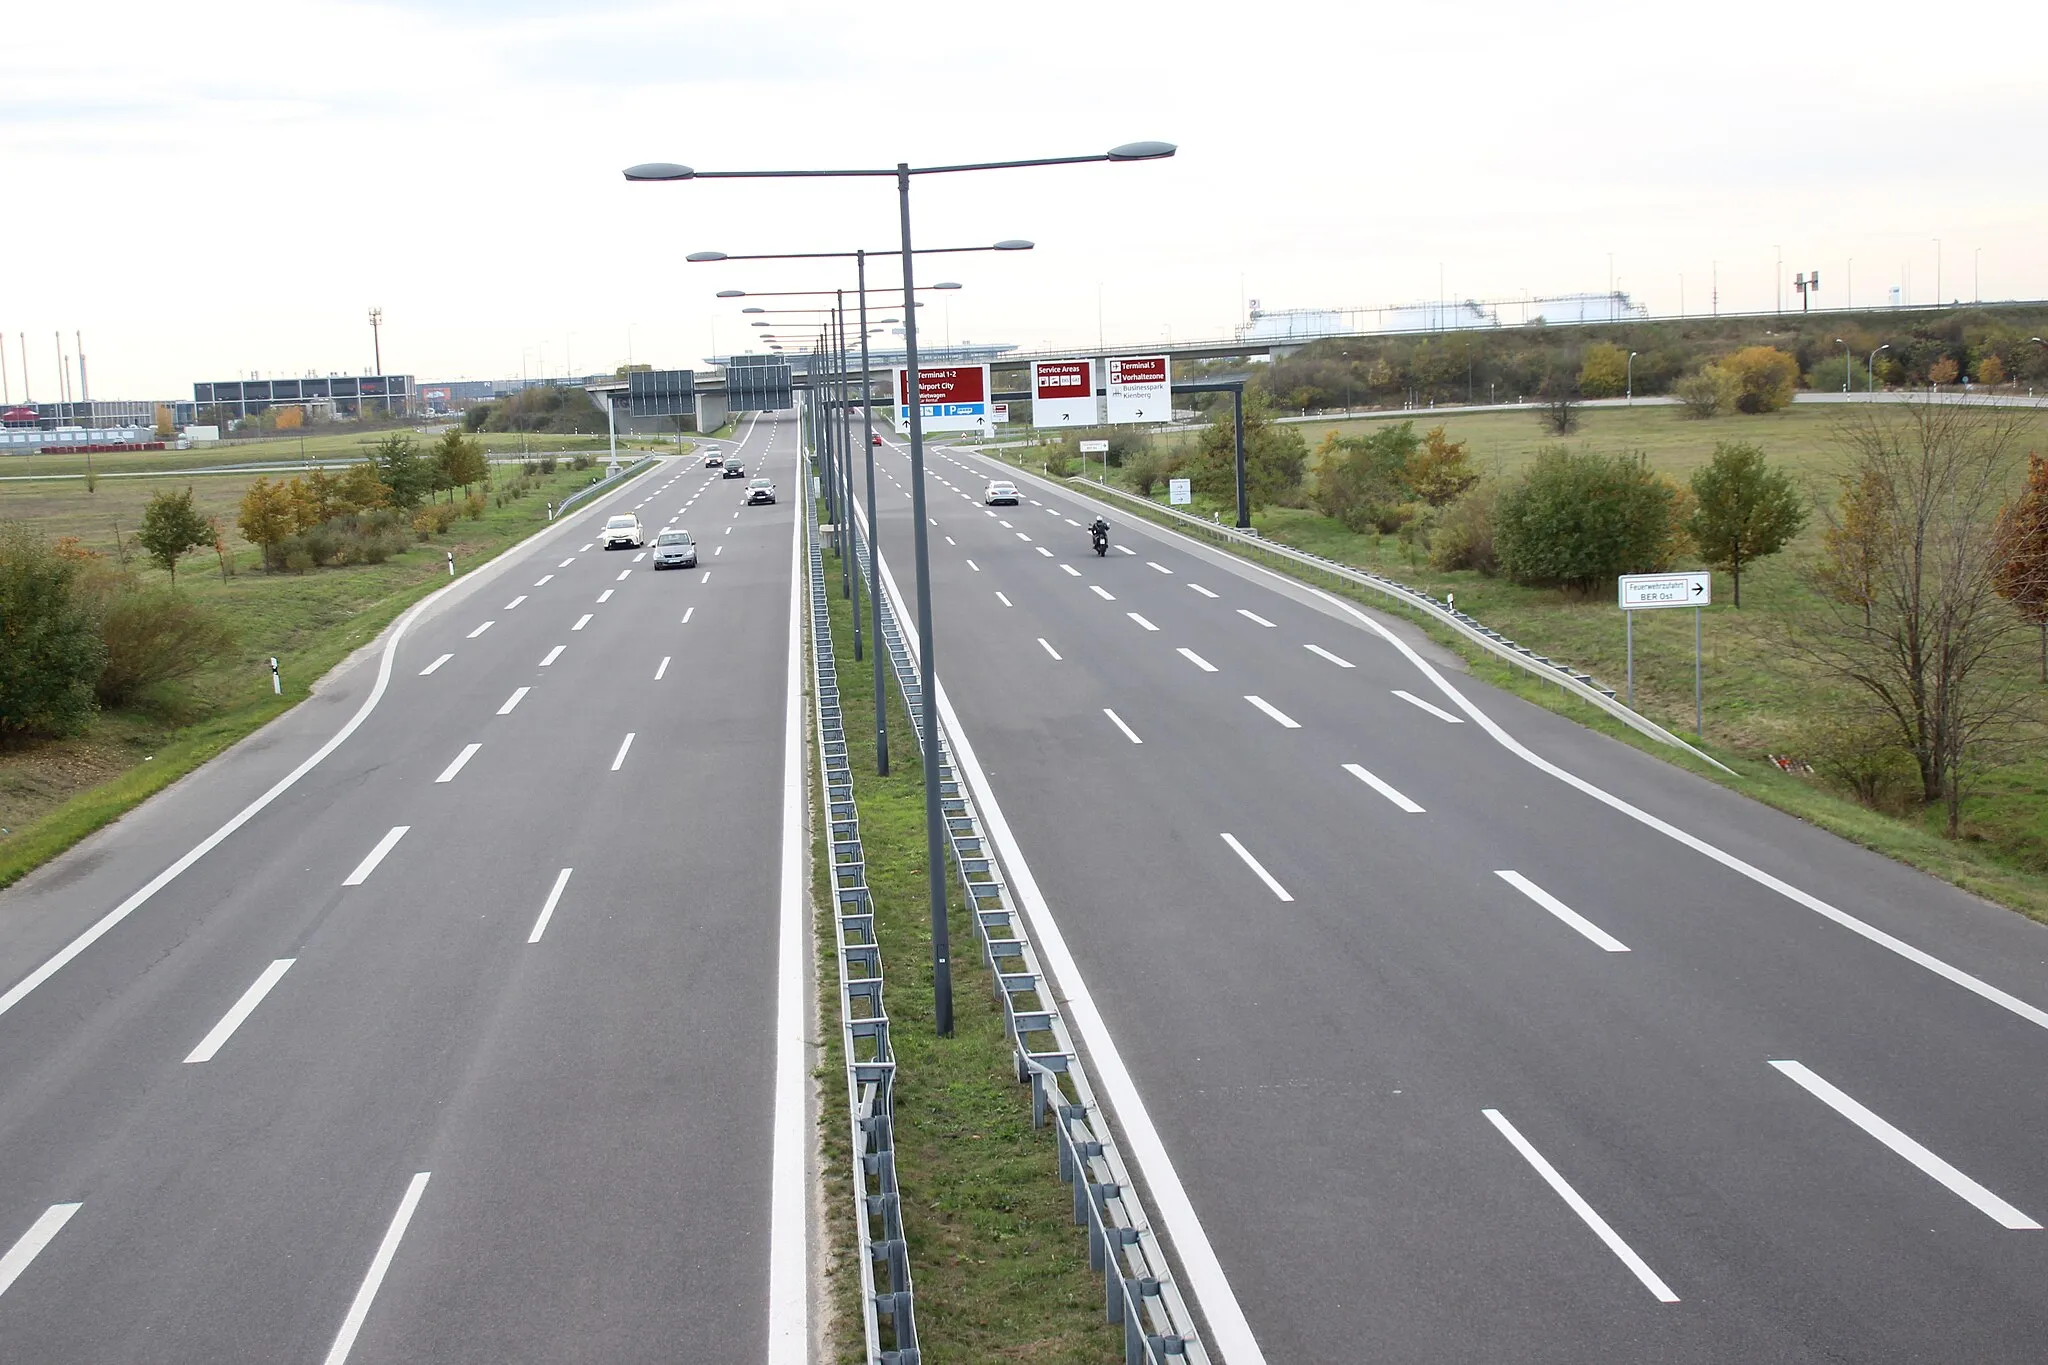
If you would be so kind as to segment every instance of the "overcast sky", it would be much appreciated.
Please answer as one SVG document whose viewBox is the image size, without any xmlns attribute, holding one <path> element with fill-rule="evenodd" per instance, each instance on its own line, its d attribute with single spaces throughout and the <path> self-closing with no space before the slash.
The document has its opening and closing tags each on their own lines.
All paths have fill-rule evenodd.
<svg viewBox="0 0 2048 1365">
<path fill-rule="evenodd" d="M 920 313 L 933 339 L 1093 346 L 1229 335 L 1248 299 L 1273 309 L 1605 290 L 1611 276 L 1658 313 L 1706 310 L 1716 266 L 1723 311 L 1774 307 L 1780 246 L 1788 307 L 1794 270 L 1822 271 L 1821 305 L 1875 305 L 1894 284 L 1919 303 L 1944 298 L 2048 295 L 2039 136 L 2048 125 L 2048 6 L 2004 0 L 1946 11 L 1902 4 L 1384 3 L 1142 4 L 542 3 L 538 0 L 445 0 L 393 5 L 265 0 L 67 0 L 10 7 L 0 88 L 0 162 L 6 174 L 0 308 L 11 396 L 22 398 L 22 332 L 35 397 L 55 396 L 55 330 L 83 332 L 95 397 L 188 397 L 193 379 L 366 371 L 372 360 L 367 308 L 384 308 L 383 366 L 427 380 L 608 369 L 629 359 L 687 367 L 750 330 L 717 289 L 805 289 L 851 282 L 837 263 L 682 264 L 686 251 L 806 251 L 895 245 L 896 201 L 888 181 L 626 185 L 623 166 L 657 158 L 712 169 L 879 166 L 1095 152 L 1135 138 L 1178 142 L 1173 161 L 925 178 L 913 190 L 918 242 L 944 247 L 1026 236 L 1038 250 L 919 266 L 966 286 Z"/>
</svg>

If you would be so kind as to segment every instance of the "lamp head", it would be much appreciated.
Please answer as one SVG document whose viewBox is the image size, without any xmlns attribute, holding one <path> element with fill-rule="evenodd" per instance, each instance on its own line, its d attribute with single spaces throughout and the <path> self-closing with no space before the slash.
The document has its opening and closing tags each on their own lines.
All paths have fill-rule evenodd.
<svg viewBox="0 0 2048 1365">
<path fill-rule="evenodd" d="M 723 299 L 744 297 L 746 292 L 736 289 L 720 290 L 715 297 Z"/>
<path fill-rule="evenodd" d="M 764 308 L 757 306 L 750 306 L 742 309 L 742 312 L 746 314 L 761 314 L 767 312 Z"/>
<path fill-rule="evenodd" d="M 1148 160 L 1169 158 L 1175 155 L 1178 147 L 1174 144 L 1158 141 L 1136 141 L 1111 148 L 1107 153 L 1108 159 L 1115 162 Z"/>
<path fill-rule="evenodd" d="M 999 251 L 1021 251 L 1034 249 L 1036 243 L 1023 239 L 1006 239 L 995 243 L 993 249 Z"/>
<path fill-rule="evenodd" d="M 940 282 L 929 287 L 936 290 L 958 290 L 963 287 L 957 282 Z"/>
<path fill-rule="evenodd" d="M 701 251 L 688 254 L 685 258 L 686 262 L 693 263 L 702 263 L 722 261 L 728 259 L 727 253 L 715 251 Z"/>
<path fill-rule="evenodd" d="M 661 162 L 648 162 L 625 168 L 624 175 L 629 182 L 645 182 L 686 180 L 694 178 L 695 172 L 691 167 L 675 163 Z"/>
</svg>

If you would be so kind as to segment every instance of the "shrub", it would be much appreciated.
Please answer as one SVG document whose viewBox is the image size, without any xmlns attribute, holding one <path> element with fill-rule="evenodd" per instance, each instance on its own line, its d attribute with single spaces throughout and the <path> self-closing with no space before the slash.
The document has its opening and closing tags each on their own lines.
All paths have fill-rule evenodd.
<svg viewBox="0 0 2048 1365">
<path fill-rule="evenodd" d="M 1720 362 L 1720 368 L 1734 378 L 1734 407 L 1742 413 L 1757 414 L 1779 411 L 1791 403 L 1801 371 L 1795 357 L 1773 347 L 1753 346 L 1737 351 Z"/>
<path fill-rule="evenodd" d="M 0 739 L 75 733 L 91 719 L 95 705 L 93 688 L 104 662 L 104 647 L 89 607 L 73 589 L 80 573 L 80 562 L 59 556 L 25 525 L 0 525 Z"/>
<path fill-rule="evenodd" d="M 1443 509 L 1430 541 L 1430 564 L 1440 570 L 1470 569 L 1492 577 L 1498 570 L 1494 541 L 1496 516 L 1502 488 L 1497 480 L 1487 478 L 1472 488 L 1463 496 Z"/>
<path fill-rule="evenodd" d="M 545 456 L 539 462 L 539 473 L 551 475 L 557 471 L 558 463 L 554 456 Z M 584 464 L 578 464 L 577 468 L 587 467 L 587 459 Z M 530 464 L 526 472 L 530 473 L 534 472 Z"/>
<path fill-rule="evenodd" d="M 465 498 L 464 507 L 465 516 L 470 520 L 480 520 L 484 515 L 486 508 L 486 501 L 482 493 L 471 493 Z"/>
<path fill-rule="evenodd" d="M 99 621 L 105 661 L 95 688 L 99 700 L 109 707 L 130 701 L 152 686 L 191 675 L 218 660 L 236 646 L 233 634 L 217 611 L 164 585 L 143 585 L 126 578 L 115 580 L 99 605 Z"/>
<path fill-rule="evenodd" d="M 1423 445 L 1411 422 L 1381 425 L 1365 436 L 1342 437 L 1332 432 L 1317 449 L 1317 474 L 1312 501 L 1318 510 L 1357 533 L 1393 531 L 1399 524 L 1399 510 L 1408 496 L 1408 469 Z"/>
<path fill-rule="evenodd" d="M 1903 814 L 1912 809 L 1919 794 L 1920 775 L 1911 753 L 1898 744 L 1896 723 L 1831 710 L 1804 727 L 1798 737 L 1802 757 L 1825 782 L 1849 794 L 1862 805 L 1882 813 Z"/>
<path fill-rule="evenodd" d="M 1679 400 L 1683 417 L 1691 419 L 1709 419 L 1734 408 L 1740 385 L 1735 376 L 1718 366 L 1710 364 L 1681 379 L 1673 387 L 1673 393 Z"/>
<path fill-rule="evenodd" d="M 593 462 L 590 456 L 586 454 L 577 454 L 572 457 L 571 464 L 572 470 L 581 471 L 591 468 Z"/>
<path fill-rule="evenodd" d="M 1629 355 L 1622 347 L 1611 343 L 1595 343 L 1587 348 L 1578 378 L 1579 391 L 1586 398 L 1603 398 L 1623 395 L 1627 387 Z"/>
<path fill-rule="evenodd" d="M 1622 574 L 1666 568 L 1676 548 L 1676 489 L 1650 470 L 1645 455 L 1610 455 L 1553 448 L 1541 452 L 1521 482 L 1502 496 L 1495 518 L 1495 547 L 1502 569 L 1515 582 L 1570 587 L 1583 593 Z"/>
<path fill-rule="evenodd" d="M 302 546 L 288 543 L 283 549 L 283 565 L 286 570 L 295 573 L 303 574 L 316 565 L 310 553 Z"/>
</svg>

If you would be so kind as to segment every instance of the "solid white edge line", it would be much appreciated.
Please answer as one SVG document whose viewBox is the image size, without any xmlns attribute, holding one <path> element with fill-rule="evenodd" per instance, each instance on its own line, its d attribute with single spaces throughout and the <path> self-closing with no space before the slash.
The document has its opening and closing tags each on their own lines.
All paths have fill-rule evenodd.
<svg viewBox="0 0 2048 1365">
<path fill-rule="evenodd" d="M 467 745 L 448 765 L 435 780 L 437 784 L 451 782 L 481 747 L 480 743 L 473 742 Z"/>
<path fill-rule="evenodd" d="M 1177 651 L 1204 672 L 1218 672 L 1217 668 L 1190 648 L 1180 647 Z"/>
<path fill-rule="evenodd" d="M 663 656 L 657 668 L 654 678 L 655 681 L 660 681 L 664 676 L 667 668 L 671 662 L 672 656 Z"/>
<path fill-rule="evenodd" d="M 1666 1304 L 1681 1301 L 1642 1259 L 1498 1110 L 1489 1108 L 1481 1111 L 1488 1120 L 1569 1207 L 1657 1299 Z"/>
<path fill-rule="evenodd" d="M 1402 689 L 1393 689 L 1391 694 L 1448 723 L 1462 723 L 1462 718 L 1451 714 L 1429 702 Z"/>
<path fill-rule="evenodd" d="M 1399 791 L 1356 763 L 1342 764 L 1345 770 L 1408 813 L 1425 813 L 1424 808 L 1414 802 Z"/>
<path fill-rule="evenodd" d="M 1051 657 L 1056 661 L 1061 660 L 1061 656 L 1049 643 L 1044 637 L 1038 637 L 1038 642 Z"/>
<path fill-rule="evenodd" d="M 1115 711 L 1109 708 L 1103 708 L 1103 712 L 1127 738 L 1132 744 L 1143 744 L 1142 739 L 1122 719 Z"/>
<path fill-rule="evenodd" d="M 293 957 L 271 962 L 227 1012 L 183 1060 L 186 1065 L 210 1061 L 296 961 Z"/>
<path fill-rule="evenodd" d="M 418 1206 L 431 1173 L 418 1171 L 412 1178 L 325 1359 L 324 1365 L 343 1365 L 363 1325 L 400 1242 Z"/>
<path fill-rule="evenodd" d="M 1771 1060 L 1770 1065 L 1945 1188 L 2008 1230 L 2039 1230 L 2042 1225 L 1971 1178 L 1799 1062 L 1791 1060 Z"/>
<path fill-rule="evenodd" d="M 1067 1020 L 1081 1040 L 1110 1113 L 1123 1132 L 1126 1148 L 1179 1260 L 1184 1283 L 1209 1329 L 1213 1351 L 1230 1365 L 1264 1365 L 1265 1357 L 1163 1142 L 1022 851 L 955 712 L 941 678 L 934 676 L 934 696 L 943 730 L 961 775 L 966 779 L 1037 944 L 1042 965 L 1059 986 Z M 883 555 L 876 566 L 899 622 L 906 621 L 904 599 Z M 905 641 L 915 657 L 921 646 L 914 627 L 905 627 Z"/>
<path fill-rule="evenodd" d="M 1612 953 L 1630 952 L 1628 947 L 1519 872 L 1511 870 L 1496 870 L 1495 875 L 1519 891 L 1529 899 L 1606 951 Z"/>
<path fill-rule="evenodd" d="M 1259 696 L 1245 693 L 1244 700 L 1253 705 L 1285 728 L 1301 728 L 1299 723 Z"/>
<path fill-rule="evenodd" d="M 50 1205 L 0 1258 L 0 1296 L 4 1296 L 15 1281 L 83 1205 L 78 1202 Z"/>
<path fill-rule="evenodd" d="M 1446 696 L 1501 746 L 1531 766 L 1633 820 L 1859 936 L 2044 1029 L 2048 1029 L 2048 1012 L 1959 968 L 1610 793 L 1595 784 L 1535 754 L 1467 698 L 1399 636 L 1341 598 L 1311 588 L 1311 593 L 1348 613 L 1397 649 Z"/>
<path fill-rule="evenodd" d="M 574 869 L 565 867 L 561 869 L 547 897 L 527 940 L 529 945 L 540 942 Z"/>
<path fill-rule="evenodd" d="M 804 773 L 802 589 L 802 517 L 793 518 L 786 682 L 775 1021 L 774 1099 L 770 1178 L 767 1359 L 770 1365 L 806 1365 L 810 1344 L 808 1271 L 807 1084 L 805 954 L 811 950 L 804 873 L 808 807 Z"/>
<path fill-rule="evenodd" d="M 1220 837 L 1282 902 L 1291 902 L 1295 899 L 1286 890 L 1243 845 L 1232 833 L 1224 832 Z"/>
<path fill-rule="evenodd" d="M 523 686 L 516 689 L 495 713 L 501 716 L 509 714 L 514 710 L 519 702 L 530 692 L 531 687 Z"/>
<path fill-rule="evenodd" d="M 420 671 L 420 676 L 427 676 L 432 674 L 453 657 L 452 653 L 444 653 Z"/>
<path fill-rule="evenodd" d="M 361 885 L 402 837 L 409 831 L 410 825 L 402 825 L 394 827 L 386 833 L 343 882 L 344 886 Z"/>
<path fill-rule="evenodd" d="M 1355 667 L 1353 663 L 1316 644 L 1307 644 L 1303 647 L 1311 652 L 1344 669 L 1351 669 Z"/>
</svg>

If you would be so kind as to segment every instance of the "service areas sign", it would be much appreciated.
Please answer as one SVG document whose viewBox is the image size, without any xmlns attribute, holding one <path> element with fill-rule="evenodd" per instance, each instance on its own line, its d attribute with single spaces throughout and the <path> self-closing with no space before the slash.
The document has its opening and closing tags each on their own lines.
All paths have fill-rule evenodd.
<svg viewBox="0 0 2048 1365">
<path fill-rule="evenodd" d="M 1706 572 L 1675 573 L 1622 576 L 1619 580 L 1619 605 L 1624 610 L 1702 607 L 1711 604 L 1710 574 Z"/>
<path fill-rule="evenodd" d="M 984 431 L 990 422 L 990 371 L 988 365 L 951 367 L 920 367 L 918 373 L 922 426 L 925 431 Z M 894 370 L 899 428 L 906 428 L 909 420 L 909 370 L 899 367 Z"/>
<path fill-rule="evenodd" d="M 1171 419 L 1170 357 L 1158 356 L 1108 358 L 1106 417 L 1109 424 L 1162 423 Z"/>
<path fill-rule="evenodd" d="M 1032 426 L 1040 428 L 1097 426 L 1098 420 L 1093 360 L 1081 359 L 1032 362 L 1033 397 Z"/>
</svg>

